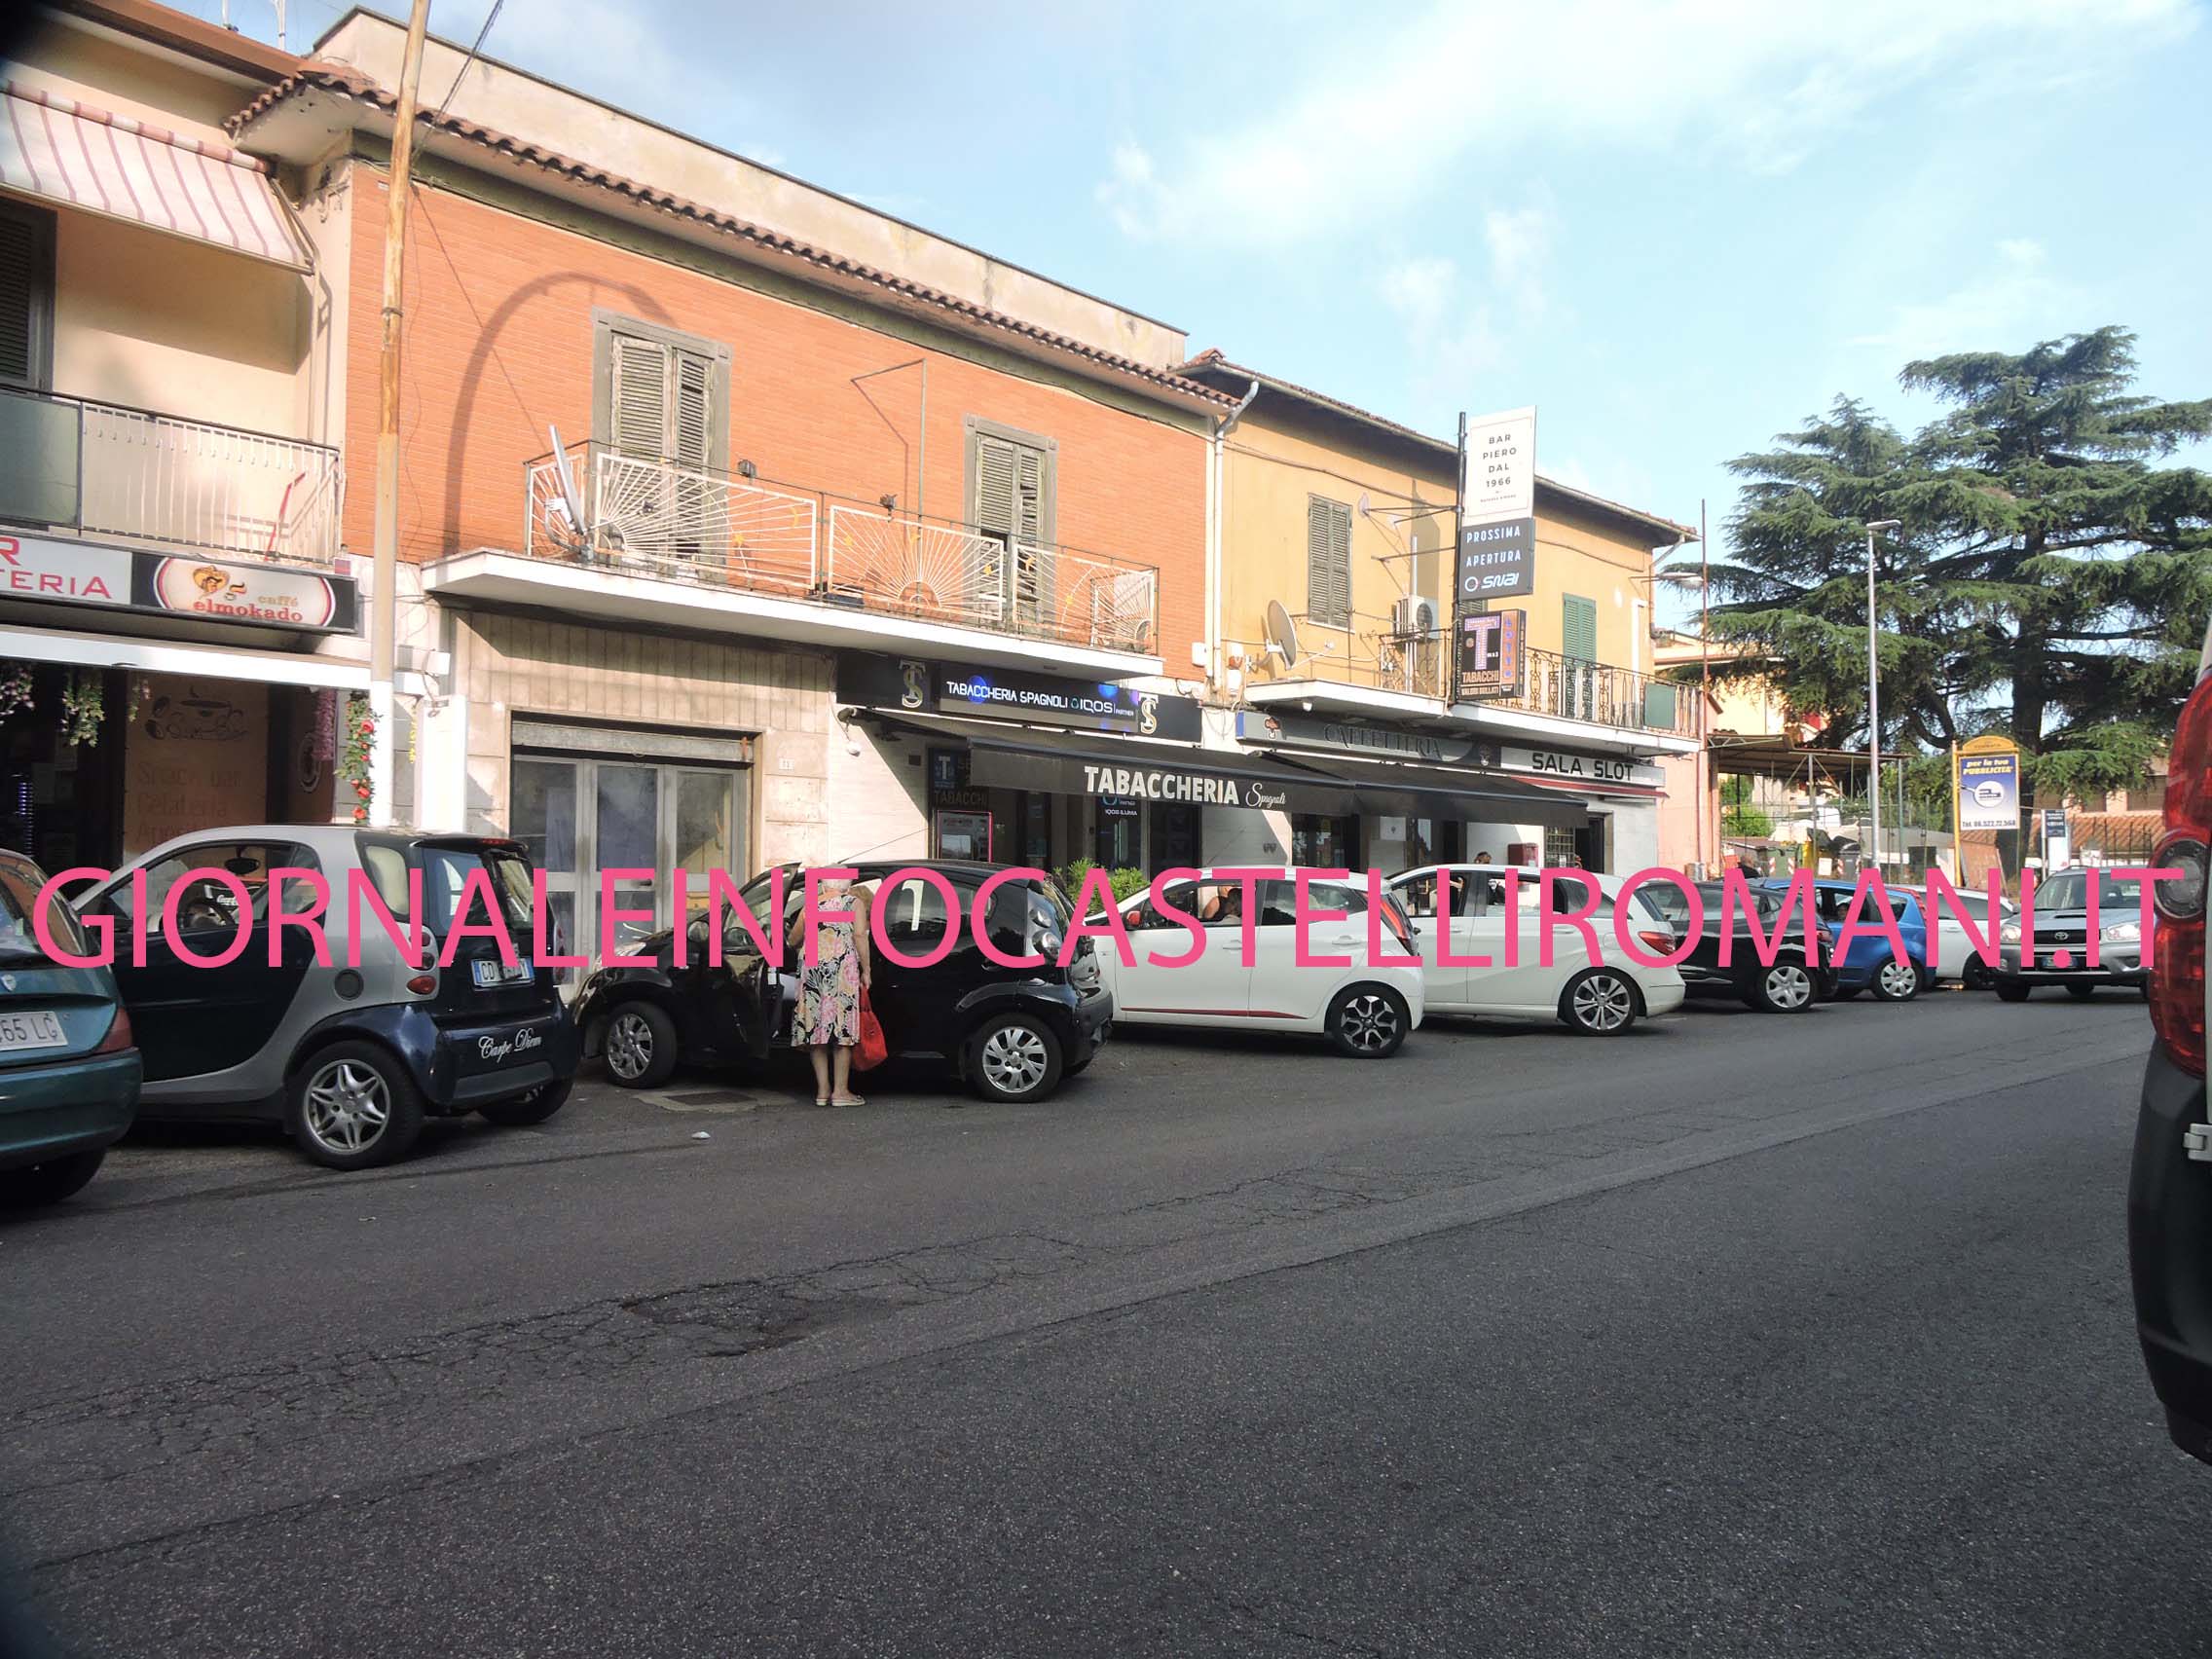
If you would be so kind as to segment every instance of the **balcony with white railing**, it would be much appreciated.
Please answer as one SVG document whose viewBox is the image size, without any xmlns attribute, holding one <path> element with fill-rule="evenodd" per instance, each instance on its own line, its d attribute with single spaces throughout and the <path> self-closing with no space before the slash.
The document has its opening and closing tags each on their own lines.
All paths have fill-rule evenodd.
<svg viewBox="0 0 2212 1659">
<path fill-rule="evenodd" d="M 1086 672 L 1157 673 L 1158 571 L 1152 567 L 1061 545 L 1015 540 L 950 521 L 847 501 L 828 493 L 636 458 L 598 443 L 580 443 L 530 462 L 522 560 L 487 549 L 447 561 L 427 578 L 432 589 L 516 598 L 527 585 L 575 596 L 566 603 L 710 628 L 719 614 L 748 632 L 883 649 L 975 648 L 1009 662 L 1063 663 Z"/>
<path fill-rule="evenodd" d="M 0 387 L 0 525 L 305 565 L 327 565 L 337 552 L 344 478 L 337 450 L 281 436 L 92 400 Z"/>
</svg>

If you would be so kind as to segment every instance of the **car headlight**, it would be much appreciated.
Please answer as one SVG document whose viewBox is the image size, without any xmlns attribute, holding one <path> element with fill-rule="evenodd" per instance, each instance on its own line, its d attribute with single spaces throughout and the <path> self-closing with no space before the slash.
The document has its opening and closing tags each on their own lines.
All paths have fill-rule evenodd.
<svg viewBox="0 0 2212 1659">
<path fill-rule="evenodd" d="M 2021 937 L 2021 931 L 2018 923 L 2005 923 L 2000 930 L 2000 942 L 2006 944 L 2017 944 Z"/>
<path fill-rule="evenodd" d="M 2135 921 L 2109 924 L 2101 929 L 2100 939 L 2107 941 L 2134 942 L 2140 940 L 2140 923 Z"/>
<path fill-rule="evenodd" d="M 1056 930 L 1048 927 L 1036 930 L 1032 937 L 1030 954 L 1042 956 L 1050 960 L 1056 960 L 1063 941 L 1062 937 Z"/>
</svg>

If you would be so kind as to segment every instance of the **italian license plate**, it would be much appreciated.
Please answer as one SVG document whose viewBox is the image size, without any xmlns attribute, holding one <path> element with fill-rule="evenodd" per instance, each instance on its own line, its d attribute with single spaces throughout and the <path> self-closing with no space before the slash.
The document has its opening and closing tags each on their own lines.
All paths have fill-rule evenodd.
<svg viewBox="0 0 2212 1659">
<path fill-rule="evenodd" d="M 498 960 L 477 959 L 471 963 L 473 983 L 478 988 L 493 988 L 505 984 L 521 982 L 530 978 L 529 965 L 519 962 L 509 965 Z"/>
<path fill-rule="evenodd" d="M 66 1041 L 57 1014 L 52 1011 L 37 1010 L 33 1011 L 0 1012 L 0 1051 L 19 1051 L 65 1047 Z"/>
</svg>

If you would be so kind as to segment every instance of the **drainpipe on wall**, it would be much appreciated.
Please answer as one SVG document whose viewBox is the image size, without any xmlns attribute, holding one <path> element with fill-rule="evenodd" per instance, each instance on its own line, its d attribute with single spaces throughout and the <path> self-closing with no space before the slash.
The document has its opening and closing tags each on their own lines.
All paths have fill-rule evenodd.
<svg viewBox="0 0 2212 1659">
<path fill-rule="evenodd" d="M 1255 401 L 1262 387 L 1256 378 L 1233 409 L 1219 422 L 1211 437 L 1207 481 L 1207 510 L 1205 591 L 1206 676 L 1209 686 L 1219 687 L 1226 676 L 1223 631 L 1222 581 L 1223 532 L 1226 515 L 1225 439 Z"/>
</svg>

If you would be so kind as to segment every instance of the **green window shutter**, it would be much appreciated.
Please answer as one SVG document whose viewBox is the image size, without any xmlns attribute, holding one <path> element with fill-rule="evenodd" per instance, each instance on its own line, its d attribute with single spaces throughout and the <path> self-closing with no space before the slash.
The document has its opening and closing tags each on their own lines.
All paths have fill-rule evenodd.
<svg viewBox="0 0 2212 1659">
<path fill-rule="evenodd" d="M 1563 599 L 1562 655 L 1591 663 L 1597 660 L 1597 607 L 1595 601 L 1581 596 L 1566 595 Z"/>
<path fill-rule="evenodd" d="M 1647 728 L 1671 732 L 1675 727 L 1677 716 L 1677 687 L 1671 683 L 1652 682 L 1645 686 L 1644 723 Z"/>
<path fill-rule="evenodd" d="M 1306 614 L 1315 625 L 1347 629 L 1350 624 L 1350 560 L 1349 553 L 1350 508 L 1319 497 L 1309 497 L 1308 535 L 1309 588 Z"/>
</svg>

